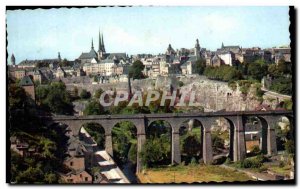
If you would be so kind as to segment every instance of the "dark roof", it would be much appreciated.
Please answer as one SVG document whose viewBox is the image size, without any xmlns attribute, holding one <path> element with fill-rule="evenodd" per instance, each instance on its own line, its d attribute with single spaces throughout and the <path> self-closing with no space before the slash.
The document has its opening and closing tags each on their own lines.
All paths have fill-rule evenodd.
<svg viewBox="0 0 300 189">
<path fill-rule="evenodd" d="M 106 59 L 113 59 L 115 56 L 118 60 L 123 59 L 125 60 L 126 58 L 126 53 L 110 53 Z"/>
<path fill-rule="evenodd" d="M 114 60 L 112 59 L 104 59 L 106 60 L 102 60 L 101 63 L 114 63 Z"/>
<path fill-rule="evenodd" d="M 30 77 L 28 76 L 24 76 L 20 82 L 19 85 L 22 86 L 33 86 L 34 85 Z"/>
<path fill-rule="evenodd" d="M 98 58 L 96 51 L 94 49 L 90 49 L 92 50 L 88 53 L 82 53 L 79 58 L 80 59 L 87 59 Z"/>
<path fill-rule="evenodd" d="M 60 61 L 57 59 L 44 59 L 42 60 L 25 60 L 21 61 L 18 65 L 22 65 L 20 66 L 27 65 L 36 65 L 38 63 L 46 63 L 50 64 L 51 63 L 56 63 Z"/>
</svg>

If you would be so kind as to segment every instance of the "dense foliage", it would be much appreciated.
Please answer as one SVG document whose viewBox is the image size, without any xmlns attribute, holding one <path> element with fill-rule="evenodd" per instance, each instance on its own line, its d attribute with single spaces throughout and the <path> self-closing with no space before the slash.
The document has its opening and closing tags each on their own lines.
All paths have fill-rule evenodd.
<svg viewBox="0 0 300 189">
<path fill-rule="evenodd" d="M 84 125 L 84 127 L 86 130 L 93 138 L 97 144 L 99 148 L 100 149 L 104 149 L 105 147 L 105 132 L 102 126 L 96 123 L 88 123 Z"/>
<path fill-rule="evenodd" d="M 229 66 L 225 65 L 221 65 L 220 67 L 207 67 L 204 72 L 204 75 L 208 77 L 210 79 L 225 81 L 227 81 L 238 80 L 242 78 L 242 73 L 234 67 Z"/>
<path fill-rule="evenodd" d="M 44 110 L 54 112 L 52 113 L 61 114 L 72 114 L 73 112 L 73 106 L 71 101 L 72 101 L 70 94 L 67 92 L 66 87 L 63 82 L 53 82 L 49 85 L 39 85 L 36 89 L 36 98 L 37 102 Z"/>
<path fill-rule="evenodd" d="M 62 167 L 62 163 L 65 141 L 66 139 L 63 134 L 62 128 L 53 125 L 50 129 L 37 117 L 34 105 L 27 103 L 28 99 L 27 97 L 23 98 L 25 93 L 24 89 L 14 84 L 9 84 L 9 113 L 9 126 L 10 136 L 14 137 L 21 142 L 28 144 L 28 149 L 32 149 L 32 153 L 26 152 L 23 156 L 15 151 L 11 149 L 10 172 L 10 181 L 14 183 L 59 183 L 59 177 L 57 173 Z"/>
<path fill-rule="evenodd" d="M 136 132 L 137 134 L 136 127 L 130 122 L 128 122 L 124 121 L 126 122 L 121 122 L 115 125 L 113 129 L 112 128 L 113 145 L 114 157 L 118 165 L 122 167 L 125 164 L 129 161 L 133 164 L 136 164 L 136 160 L 137 150 L 136 151 L 137 145 L 137 137 Z"/>
<path fill-rule="evenodd" d="M 135 60 L 131 66 L 130 65 L 129 72 L 129 77 L 135 79 L 141 79 L 145 78 L 145 77 L 142 71 L 143 71 L 145 66 L 143 64 L 140 60 L 136 60 L 136 62 Z"/>
<path fill-rule="evenodd" d="M 279 60 L 278 64 L 272 63 L 268 63 L 261 59 L 259 59 L 253 62 L 249 62 L 242 64 L 238 63 L 232 66 L 226 65 L 222 65 L 219 67 L 203 66 L 198 62 L 195 63 L 195 73 L 202 74 L 206 76 L 210 79 L 224 81 L 229 82 L 231 87 L 234 88 L 235 86 L 233 83 L 234 81 L 241 80 L 251 81 L 251 83 L 256 82 L 260 83 L 261 79 L 268 75 L 272 78 L 270 87 L 269 89 L 276 92 L 284 94 L 291 95 L 293 91 L 292 86 L 292 64 L 283 60 Z M 241 88 L 243 93 L 247 92 Z"/>
<path fill-rule="evenodd" d="M 91 100 L 87 105 L 83 112 L 84 115 L 100 115 L 105 113 L 103 106 L 96 100 Z"/>
</svg>

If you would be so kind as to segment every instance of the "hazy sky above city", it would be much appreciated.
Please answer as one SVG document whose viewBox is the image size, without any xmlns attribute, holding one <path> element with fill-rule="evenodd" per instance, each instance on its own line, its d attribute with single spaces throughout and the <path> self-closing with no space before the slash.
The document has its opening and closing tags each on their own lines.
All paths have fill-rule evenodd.
<svg viewBox="0 0 300 189">
<path fill-rule="evenodd" d="M 89 52 L 91 47 L 91 40 L 94 39 L 94 45 L 96 52 L 98 49 L 98 37 L 99 27 L 104 36 L 105 47 L 107 52 L 125 52 L 129 54 L 148 53 L 158 54 L 166 51 L 168 44 L 171 44 L 174 49 L 194 47 L 197 37 L 201 47 L 211 50 L 215 50 L 220 47 L 222 42 L 226 45 L 239 45 L 243 47 L 253 47 L 259 46 L 263 48 L 290 44 L 288 7 L 133 7 L 123 8 L 119 7 L 109 8 L 110 7 L 95 8 L 69 9 L 65 8 L 57 9 L 47 9 L 7 11 L 8 52 L 9 56 L 14 52 L 17 63 L 26 59 L 30 60 L 35 59 L 56 58 L 59 51 L 62 57 L 71 60 L 78 58 L 82 52 Z"/>
</svg>

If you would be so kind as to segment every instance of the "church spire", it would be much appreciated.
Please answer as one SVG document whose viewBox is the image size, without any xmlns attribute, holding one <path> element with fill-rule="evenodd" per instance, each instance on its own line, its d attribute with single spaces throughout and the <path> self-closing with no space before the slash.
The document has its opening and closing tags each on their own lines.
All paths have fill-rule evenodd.
<svg viewBox="0 0 300 189">
<path fill-rule="evenodd" d="M 102 35 L 102 43 L 101 41 L 102 45 L 102 51 L 105 52 L 105 47 L 103 37 L 103 32 Z"/>
<path fill-rule="evenodd" d="M 100 28 L 99 30 L 99 42 L 98 51 L 99 53 L 102 49 L 102 45 L 101 38 Z"/>
<path fill-rule="evenodd" d="M 195 48 L 200 49 L 200 47 L 199 40 L 197 38 L 196 41 Z"/>
<path fill-rule="evenodd" d="M 91 49 L 94 49 L 93 41 L 93 37 L 92 39 L 91 45 Z"/>
</svg>

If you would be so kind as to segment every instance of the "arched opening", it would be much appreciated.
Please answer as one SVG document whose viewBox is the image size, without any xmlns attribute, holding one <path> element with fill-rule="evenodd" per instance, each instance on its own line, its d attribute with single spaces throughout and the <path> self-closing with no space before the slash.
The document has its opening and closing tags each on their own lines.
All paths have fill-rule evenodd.
<svg viewBox="0 0 300 189">
<path fill-rule="evenodd" d="M 78 136 L 80 141 L 85 148 L 86 149 L 85 156 L 85 168 L 91 172 L 95 172 L 92 170 L 96 170 L 100 169 L 99 164 L 101 158 L 97 155 L 94 154 L 97 153 L 101 151 L 104 151 L 105 147 L 105 132 L 104 128 L 99 124 L 94 122 L 90 122 L 82 125 L 82 127 L 80 128 Z"/>
<path fill-rule="evenodd" d="M 113 149 L 114 159 L 117 164 L 126 176 L 131 182 L 131 183 L 135 183 L 136 179 L 135 175 L 137 163 L 137 131 L 136 127 L 132 122 L 128 121 L 121 121 L 123 122 L 118 122 L 112 129 L 112 139 Z"/>
<path fill-rule="evenodd" d="M 186 121 L 182 123 L 179 130 L 180 138 L 180 148 L 181 160 L 184 164 L 188 164 L 198 162 L 202 159 L 202 137 L 203 129 L 202 125 L 200 121 L 195 119 L 191 119 Z"/>
<path fill-rule="evenodd" d="M 159 166 L 168 165 L 171 163 L 171 142 L 172 130 L 171 126 L 167 121 L 161 120 L 156 120 L 158 121 L 154 121 L 147 127 L 146 136 L 146 141 L 141 152 L 141 157 L 143 166 L 146 167 L 155 167 Z"/>
<path fill-rule="evenodd" d="M 266 154 L 267 154 L 267 142 L 268 128 L 268 124 L 265 119 L 254 116 L 247 116 L 245 120 L 245 136 L 246 150 L 246 154 L 248 157 L 257 155 L 261 153 Z"/>
<path fill-rule="evenodd" d="M 89 122 L 91 123 L 86 123 L 81 127 L 79 135 L 80 140 L 82 140 L 87 144 L 91 144 L 95 143 L 97 144 L 97 148 L 98 150 L 102 150 L 105 149 L 105 131 L 103 127 L 99 124 L 94 122 Z"/>
<path fill-rule="evenodd" d="M 234 155 L 234 125 L 232 121 L 230 119 L 222 117 L 220 117 L 215 120 L 214 124 L 211 128 L 212 145 L 213 153 L 213 164 L 221 164 L 225 162 L 227 158 L 231 161 L 235 160 L 234 159 L 233 157 Z"/>
</svg>

